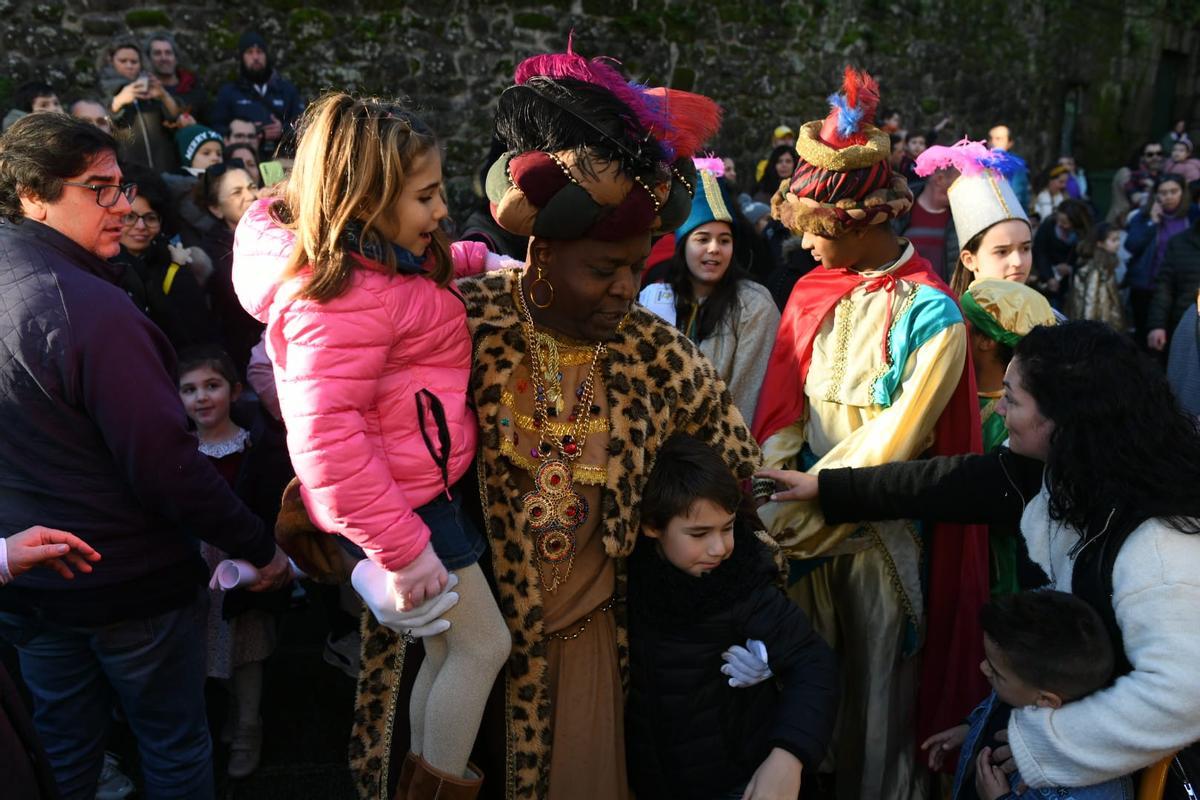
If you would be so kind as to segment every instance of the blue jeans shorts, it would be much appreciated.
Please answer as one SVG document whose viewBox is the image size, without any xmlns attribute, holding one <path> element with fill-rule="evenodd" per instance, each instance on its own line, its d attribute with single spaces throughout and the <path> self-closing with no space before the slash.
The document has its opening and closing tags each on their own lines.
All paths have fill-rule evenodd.
<svg viewBox="0 0 1200 800">
<path fill-rule="evenodd" d="M 454 488 L 449 499 L 443 495 L 415 510 L 431 531 L 431 544 L 446 570 L 453 571 L 478 562 L 487 545 L 482 534 L 463 510 L 461 490 Z"/>
</svg>

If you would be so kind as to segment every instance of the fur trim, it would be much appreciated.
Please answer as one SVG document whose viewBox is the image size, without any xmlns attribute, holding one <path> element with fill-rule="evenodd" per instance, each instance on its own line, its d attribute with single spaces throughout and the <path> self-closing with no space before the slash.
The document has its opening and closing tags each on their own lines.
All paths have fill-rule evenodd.
<svg viewBox="0 0 1200 800">
<path fill-rule="evenodd" d="M 880 189 L 866 196 L 861 203 L 846 199 L 830 204 L 796 196 L 782 187 L 772 199 L 772 215 L 795 234 L 810 233 L 830 238 L 837 238 L 856 228 L 885 223 L 908 212 L 914 201 L 903 176 L 894 175 L 888 189 Z"/>
<path fill-rule="evenodd" d="M 795 145 L 797 151 L 800 157 L 810 164 L 829 171 L 841 172 L 868 167 L 890 156 L 890 139 L 887 133 L 871 125 L 864 125 L 861 133 L 867 137 L 866 144 L 852 144 L 840 149 L 834 149 L 820 139 L 822 121 L 812 121 L 801 126 Z"/>
</svg>

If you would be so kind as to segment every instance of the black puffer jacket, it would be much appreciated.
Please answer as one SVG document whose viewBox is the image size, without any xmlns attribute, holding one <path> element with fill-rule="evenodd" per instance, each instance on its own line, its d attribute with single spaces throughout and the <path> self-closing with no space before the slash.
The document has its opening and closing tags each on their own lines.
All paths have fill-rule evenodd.
<svg viewBox="0 0 1200 800">
<path fill-rule="evenodd" d="M 774 583 L 777 572 L 765 545 L 751 533 L 751 525 L 739 520 L 733 555 L 709 575 L 694 579 L 660 558 L 652 541 L 644 539 L 630 559 L 629 606 L 631 685 L 626 715 L 628 768 L 631 785 L 640 798 L 712 798 L 746 783 L 774 746 L 788 750 L 812 770 L 820 761 L 830 738 L 835 714 L 837 677 L 834 655 L 803 614 Z M 752 639 L 764 640 L 776 678 L 746 689 L 732 689 L 721 671 L 723 651 Z"/>
</svg>

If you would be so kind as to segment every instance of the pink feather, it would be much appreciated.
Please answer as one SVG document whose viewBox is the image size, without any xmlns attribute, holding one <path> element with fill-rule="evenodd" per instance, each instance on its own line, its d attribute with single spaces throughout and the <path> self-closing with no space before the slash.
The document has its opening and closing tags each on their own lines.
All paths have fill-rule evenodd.
<svg viewBox="0 0 1200 800">
<path fill-rule="evenodd" d="M 697 170 L 706 170 L 713 173 L 717 177 L 723 177 L 725 173 L 725 165 L 721 158 L 712 157 L 700 158 L 693 158 L 693 162 Z"/>
<path fill-rule="evenodd" d="M 658 119 L 655 109 L 651 108 L 636 87 L 628 83 L 618 70 L 600 58 L 588 59 L 573 52 L 573 35 L 566 53 L 547 54 L 531 57 L 521 62 L 517 67 L 514 78 L 516 84 L 523 84 L 532 78 L 540 76 L 552 79 L 568 78 L 598 86 L 610 92 L 633 111 L 642 127 L 651 128 Z"/>
<path fill-rule="evenodd" d="M 916 157 L 915 171 L 918 176 L 925 177 L 940 169 L 953 168 L 963 175 L 975 175 L 985 171 L 987 160 L 992 156 L 984 142 L 974 142 L 965 138 L 952 146 L 931 146 Z"/>
</svg>

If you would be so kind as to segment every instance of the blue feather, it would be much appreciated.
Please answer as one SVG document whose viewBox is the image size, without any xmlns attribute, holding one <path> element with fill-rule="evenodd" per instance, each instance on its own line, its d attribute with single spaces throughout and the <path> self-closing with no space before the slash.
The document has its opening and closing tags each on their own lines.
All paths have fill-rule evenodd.
<svg viewBox="0 0 1200 800">
<path fill-rule="evenodd" d="M 861 108 L 851 107 L 843 94 L 835 93 L 829 96 L 828 101 L 838 112 L 837 130 L 840 137 L 846 138 L 858 133 L 863 117 L 863 112 Z"/>
<path fill-rule="evenodd" d="M 989 157 L 980 163 L 984 166 L 998 172 L 1006 178 L 1010 178 L 1015 174 L 1021 171 L 1027 171 L 1026 162 L 1020 157 L 1002 150 L 992 150 Z"/>
</svg>

